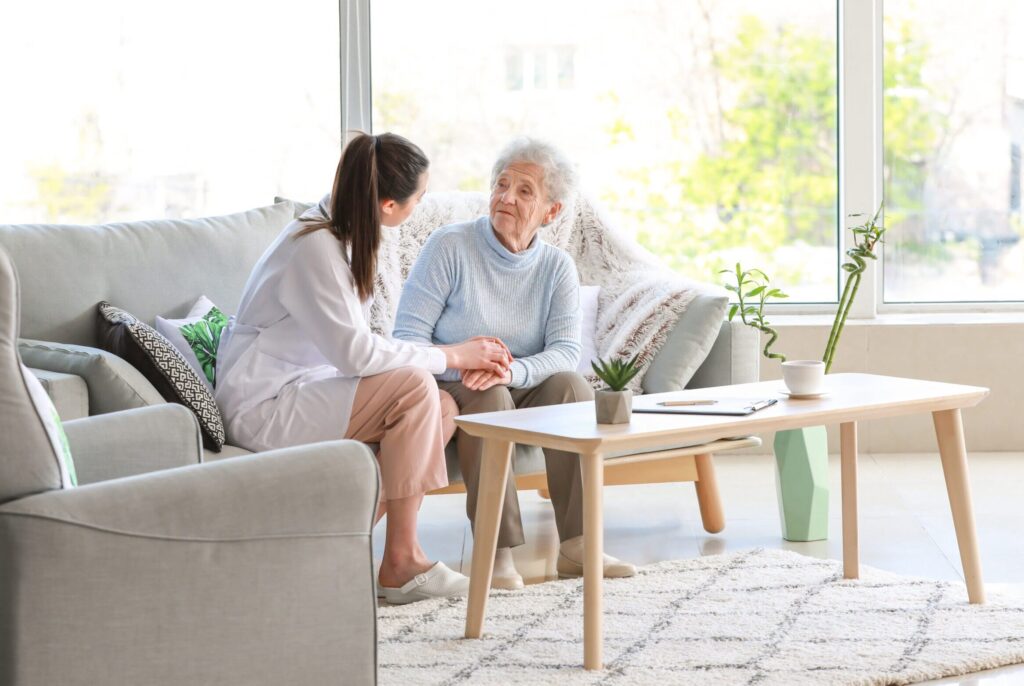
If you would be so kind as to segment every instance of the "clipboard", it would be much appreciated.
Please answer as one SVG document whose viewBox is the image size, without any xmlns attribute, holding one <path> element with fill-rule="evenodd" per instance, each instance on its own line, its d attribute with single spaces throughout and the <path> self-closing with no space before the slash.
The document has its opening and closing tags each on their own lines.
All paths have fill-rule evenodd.
<svg viewBox="0 0 1024 686">
<path fill-rule="evenodd" d="M 653 399 L 648 399 L 642 397 L 634 399 L 632 412 L 640 413 L 707 415 L 745 416 L 774 405 L 779 401 L 775 398 L 722 398 L 710 399 L 709 404 L 703 404 L 672 406 L 663 405 Z"/>
</svg>

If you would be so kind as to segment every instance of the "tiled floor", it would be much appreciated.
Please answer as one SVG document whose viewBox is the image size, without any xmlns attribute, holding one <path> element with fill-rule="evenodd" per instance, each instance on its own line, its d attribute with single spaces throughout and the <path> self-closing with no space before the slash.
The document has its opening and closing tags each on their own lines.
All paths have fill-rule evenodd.
<svg viewBox="0 0 1024 686">
<path fill-rule="evenodd" d="M 833 456 L 829 541 L 790 544 L 780 538 L 772 456 L 726 455 L 715 458 L 726 517 L 726 529 L 718 535 L 707 534 L 701 526 L 692 483 L 610 487 L 605 490 L 605 539 L 607 552 L 640 564 L 714 554 L 753 547 L 784 548 L 812 556 L 841 559 L 841 532 L 838 458 Z M 903 574 L 962 581 L 961 567 L 938 454 L 860 455 L 859 471 L 861 563 Z M 1010 584 L 1024 592 L 1024 453 L 970 454 L 969 460 L 985 584 Z M 420 536 L 428 555 L 468 574 L 473 540 L 465 517 L 463 495 L 427 497 L 420 515 Z M 553 578 L 558 539 L 549 503 L 530 491 L 519 494 L 528 543 L 513 551 L 517 566 L 529 584 Z M 928 683 L 985 686 L 1024 684 L 1024 665 Z M 376 531 L 378 554 L 383 543 L 383 529 Z"/>
</svg>

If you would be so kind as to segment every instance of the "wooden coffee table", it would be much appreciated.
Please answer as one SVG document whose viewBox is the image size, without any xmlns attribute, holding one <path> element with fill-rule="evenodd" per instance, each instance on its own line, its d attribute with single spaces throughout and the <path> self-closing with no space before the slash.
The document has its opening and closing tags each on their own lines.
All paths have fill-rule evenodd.
<svg viewBox="0 0 1024 686">
<path fill-rule="evenodd" d="M 782 381 L 774 381 L 660 394 L 658 398 L 672 399 L 780 397 L 780 403 L 745 417 L 697 415 L 634 414 L 629 425 L 597 425 L 593 402 L 460 416 L 455 421 L 462 430 L 485 439 L 475 526 L 475 538 L 465 632 L 466 639 L 481 636 L 490 585 L 503 498 L 515 442 L 580 453 L 584 491 L 584 668 L 602 669 L 602 621 L 603 539 L 602 500 L 604 455 L 720 439 L 825 424 L 840 424 L 841 444 L 842 510 L 844 576 L 851 579 L 859 576 L 857 517 L 857 422 L 920 413 L 932 413 L 970 603 L 984 603 L 984 598 L 960 409 L 976 405 L 989 394 L 987 388 L 864 374 L 836 374 L 826 377 L 827 395 L 813 400 L 787 399 L 782 392 Z"/>
</svg>

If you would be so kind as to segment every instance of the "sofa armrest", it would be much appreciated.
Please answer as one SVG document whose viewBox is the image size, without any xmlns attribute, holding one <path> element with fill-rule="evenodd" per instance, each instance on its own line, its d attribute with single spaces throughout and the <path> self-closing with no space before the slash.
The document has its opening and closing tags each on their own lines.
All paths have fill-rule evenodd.
<svg viewBox="0 0 1024 686">
<path fill-rule="evenodd" d="M 366 446 L 353 442 L 330 442 L 143 475 L 29 497 L 0 506 L 0 655 L 0 682 L 78 685 L 106 683 L 159 684 L 214 683 L 229 686 L 268 684 L 375 683 L 376 633 L 371 533 L 379 490 L 376 462 Z"/>
<path fill-rule="evenodd" d="M 735 320 L 731 322 L 723 321 L 719 333 L 711 350 L 688 384 L 687 388 L 699 388 L 757 382 L 759 378 L 760 354 L 760 343 L 759 332 Z"/>
<path fill-rule="evenodd" d="M 126 361 L 111 353 L 93 347 L 20 338 L 18 348 L 23 361 L 27 367 L 79 376 L 84 379 L 88 388 L 89 411 L 93 414 L 99 414 L 166 403 L 161 395 L 143 375 Z"/>
<path fill-rule="evenodd" d="M 28 367 L 30 371 L 35 375 L 51 399 L 58 413 L 62 420 L 71 420 L 89 416 L 88 395 L 88 388 L 84 379 L 76 375 Z"/>
<path fill-rule="evenodd" d="M 370 449 L 357 441 L 334 441 L 274 451 L 246 457 L 162 471 L 31 496 L 5 505 L 0 514 L 29 516 L 133 536 L 196 540 L 243 540 L 247 538 L 288 535 L 344 535 L 371 531 L 378 495 L 377 463 Z"/>
<path fill-rule="evenodd" d="M 117 412 L 64 422 L 64 427 L 81 485 L 179 467 L 198 464 L 204 460 L 200 429 L 195 416 L 181 404 L 165 404 Z"/>
</svg>

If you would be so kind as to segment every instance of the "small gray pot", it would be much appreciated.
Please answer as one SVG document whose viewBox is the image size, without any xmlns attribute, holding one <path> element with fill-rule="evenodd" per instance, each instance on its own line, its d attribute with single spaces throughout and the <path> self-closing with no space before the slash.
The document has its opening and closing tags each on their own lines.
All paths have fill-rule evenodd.
<svg viewBox="0 0 1024 686">
<path fill-rule="evenodd" d="M 632 409 L 632 391 L 628 390 L 621 391 L 599 390 L 595 392 L 596 419 L 598 424 L 622 424 L 630 422 Z"/>
</svg>

